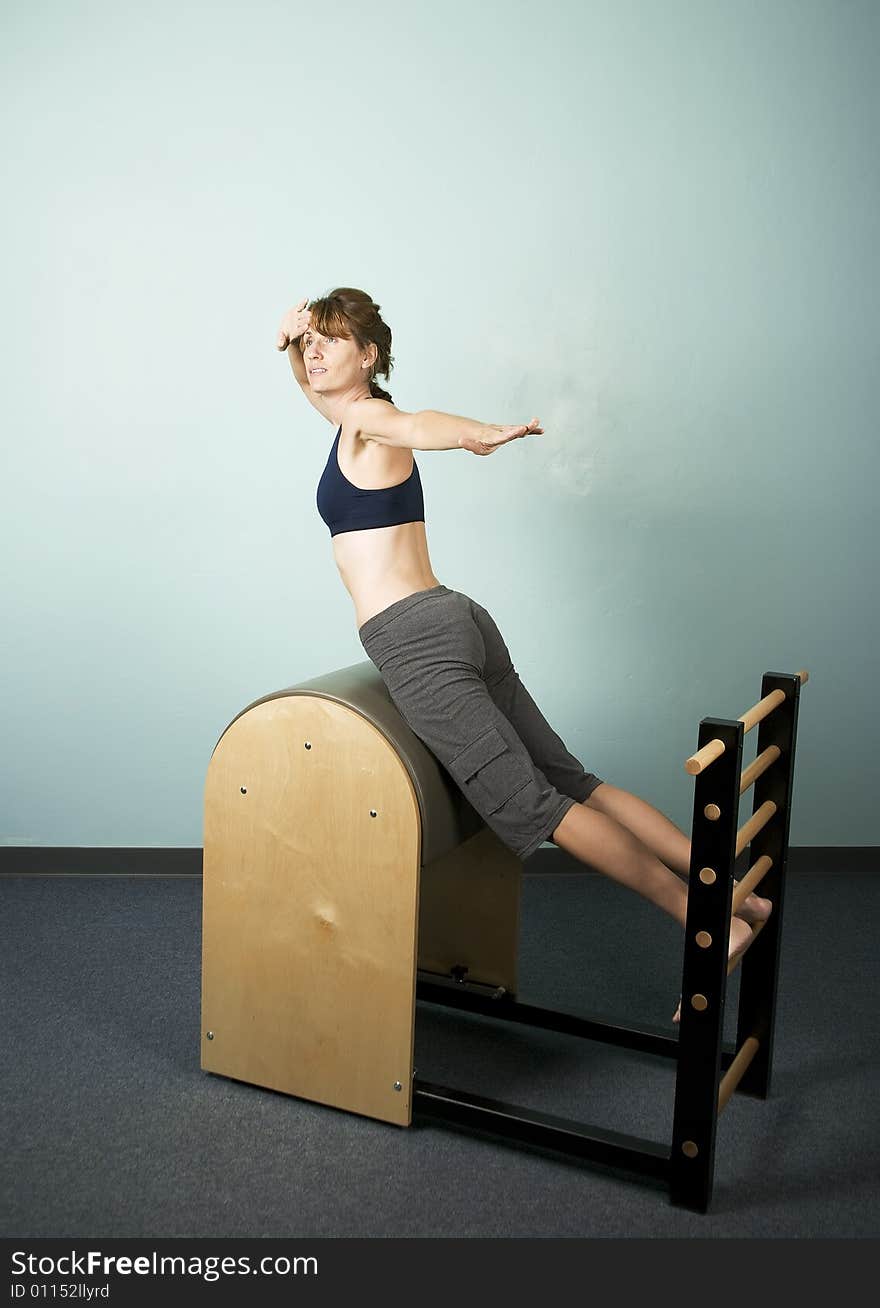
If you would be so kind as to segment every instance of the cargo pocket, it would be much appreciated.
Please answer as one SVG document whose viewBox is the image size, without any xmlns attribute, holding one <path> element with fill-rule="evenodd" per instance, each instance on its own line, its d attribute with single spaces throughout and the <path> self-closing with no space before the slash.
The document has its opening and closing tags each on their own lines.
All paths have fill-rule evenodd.
<svg viewBox="0 0 880 1308">
<path fill-rule="evenodd" d="M 479 812 L 494 813 L 504 805 L 509 799 L 532 781 L 532 770 L 510 746 L 496 728 L 491 729 L 468 746 L 451 761 L 447 768 L 464 794 Z"/>
</svg>

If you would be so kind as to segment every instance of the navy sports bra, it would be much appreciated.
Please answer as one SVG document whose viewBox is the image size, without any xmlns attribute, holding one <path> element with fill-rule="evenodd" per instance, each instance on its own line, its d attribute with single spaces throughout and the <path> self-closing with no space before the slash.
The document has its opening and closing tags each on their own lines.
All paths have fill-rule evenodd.
<svg viewBox="0 0 880 1308">
<path fill-rule="evenodd" d="M 365 489 L 354 486 L 343 474 L 338 464 L 338 445 L 342 429 L 340 425 L 317 489 L 316 501 L 319 514 L 329 528 L 331 537 L 343 532 L 396 525 L 414 521 L 424 521 L 423 491 L 417 465 L 414 458 L 412 472 L 407 479 L 390 487 L 378 489 Z"/>
</svg>

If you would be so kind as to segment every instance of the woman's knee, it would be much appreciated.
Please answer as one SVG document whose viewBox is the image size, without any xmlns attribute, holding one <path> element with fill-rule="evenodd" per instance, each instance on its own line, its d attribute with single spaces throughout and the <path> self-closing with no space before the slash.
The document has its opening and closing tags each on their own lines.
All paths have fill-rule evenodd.
<svg viewBox="0 0 880 1308">
<path fill-rule="evenodd" d="M 604 801 L 611 789 L 613 789 L 607 782 L 601 782 L 592 791 L 583 802 L 583 805 L 595 811 L 604 812 Z"/>
</svg>

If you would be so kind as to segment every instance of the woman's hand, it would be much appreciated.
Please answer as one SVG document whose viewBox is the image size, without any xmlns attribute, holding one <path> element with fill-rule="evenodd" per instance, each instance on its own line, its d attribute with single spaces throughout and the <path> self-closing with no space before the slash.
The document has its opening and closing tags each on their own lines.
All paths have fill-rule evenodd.
<svg viewBox="0 0 880 1308">
<path fill-rule="evenodd" d="M 538 418 L 534 417 L 529 423 L 516 425 L 483 424 L 485 431 L 485 436 L 479 439 L 468 436 L 460 437 L 458 445 L 478 455 L 490 455 L 502 444 L 529 434 L 543 434 L 543 429 Z"/>
<path fill-rule="evenodd" d="M 308 297 L 304 297 L 296 306 L 288 311 L 282 319 L 277 336 L 276 346 L 279 351 L 286 350 L 290 344 L 297 342 L 299 338 L 310 326 L 310 311 L 304 307 L 308 304 Z"/>
</svg>

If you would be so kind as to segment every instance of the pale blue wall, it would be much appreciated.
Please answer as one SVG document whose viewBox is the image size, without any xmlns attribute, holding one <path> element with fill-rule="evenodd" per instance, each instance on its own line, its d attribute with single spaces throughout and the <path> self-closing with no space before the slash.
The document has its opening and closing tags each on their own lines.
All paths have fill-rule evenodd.
<svg viewBox="0 0 880 1308">
<path fill-rule="evenodd" d="M 462 451 L 419 454 L 434 572 L 492 610 L 530 691 L 585 765 L 690 824 L 693 785 L 682 769 L 703 715 L 735 717 L 758 698 L 762 672 L 811 670 L 802 700 L 792 844 L 875 844 L 876 533 L 871 524 L 877 482 L 879 6 L 870 0 L 628 0 L 513 3 L 142 4 L 24 4 L 3 19 L 3 94 L 8 118 L 2 340 L 5 380 L 2 837 L 8 845 L 199 846 L 205 773 L 218 735 L 251 699 L 364 657 L 313 494 L 334 432 L 303 400 L 273 339 L 284 309 L 341 283 L 364 287 L 381 305 L 394 333 L 393 397 L 405 409 L 434 407 L 498 423 L 542 417 L 547 433 L 480 459 Z"/>
</svg>

